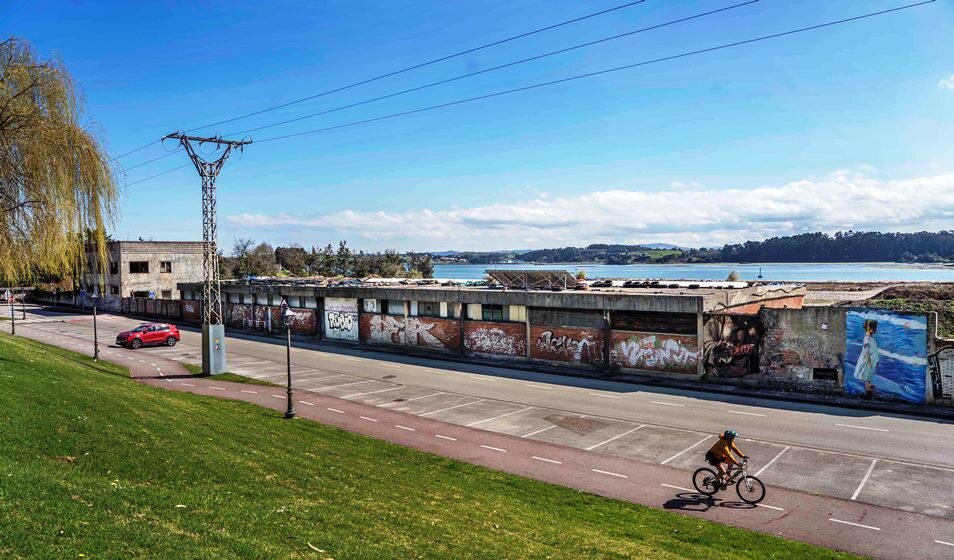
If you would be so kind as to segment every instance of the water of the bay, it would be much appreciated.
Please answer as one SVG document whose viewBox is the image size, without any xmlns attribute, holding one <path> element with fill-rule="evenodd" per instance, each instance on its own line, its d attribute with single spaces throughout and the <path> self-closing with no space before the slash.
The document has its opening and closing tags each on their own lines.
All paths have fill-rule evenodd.
<svg viewBox="0 0 954 560">
<path fill-rule="evenodd" d="M 760 272 L 762 281 L 919 281 L 954 282 L 954 267 L 941 268 L 937 267 L 888 263 L 783 263 L 749 264 L 716 263 L 710 264 L 577 265 L 573 264 L 548 264 L 544 265 L 520 264 L 473 265 L 467 264 L 435 264 L 434 277 L 441 279 L 478 280 L 484 278 L 486 269 L 563 269 L 573 273 L 581 269 L 586 271 L 587 278 L 627 278 L 650 279 L 725 280 L 732 271 L 737 271 L 745 281 L 759 280 Z"/>
</svg>

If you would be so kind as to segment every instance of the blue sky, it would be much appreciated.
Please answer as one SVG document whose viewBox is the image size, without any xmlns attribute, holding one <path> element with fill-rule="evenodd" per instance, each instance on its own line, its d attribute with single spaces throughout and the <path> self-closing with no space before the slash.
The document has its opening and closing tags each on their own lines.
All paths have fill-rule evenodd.
<svg viewBox="0 0 954 560">
<path fill-rule="evenodd" d="M 803 231 L 849 229 L 916 230 L 952 227 L 954 214 L 954 5 L 942 0 L 918 8 L 812 32 L 392 120 L 252 146 L 228 163 L 219 180 L 220 244 L 242 237 L 310 246 L 346 239 L 356 248 L 425 250 L 523 248 L 602 242 L 669 242 L 703 246 Z M 0 30 L 29 39 L 43 55 L 60 55 L 84 91 L 90 121 L 115 155 L 174 131 L 221 120 L 620 4 L 616 1 L 363 1 L 307 3 L 59 2 L 14 0 L 0 5 Z M 411 94 L 251 134 L 256 139 L 354 121 L 735 41 L 900 5 L 906 1 L 762 0 L 727 12 Z M 741 2 L 648 0 L 642 4 L 353 89 L 197 133 L 229 133 L 373 97 L 549 51 Z M 126 188 L 115 238 L 198 239 L 201 235 L 199 178 L 188 168 Z M 187 162 L 182 152 L 127 172 L 122 170 L 166 153 L 157 145 L 118 161 L 121 181 L 132 182 Z"/>
</svg>

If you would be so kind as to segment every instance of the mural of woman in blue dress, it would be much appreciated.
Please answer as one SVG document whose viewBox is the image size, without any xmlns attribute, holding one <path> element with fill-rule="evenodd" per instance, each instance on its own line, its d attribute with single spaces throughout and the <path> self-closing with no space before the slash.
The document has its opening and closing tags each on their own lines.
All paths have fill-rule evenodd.
<svg viewBox="0 0 954 560">
<path fill-rule="evenodd" d="M 868 398 L 871 398 L 873 390 L 872 380 L 879 361 L 879 355 L 877 341 L 875 336 L 878 324 L 876 320 L 870 319 L 864 322 L 864 329 L 865 333 L 859 357 L 855 366 L 854 375 L 855 379 L 864 382 L 865 393 Z"/>
<path fill-rule="evenodd" d="M 896 312 L 884 309 L 856 308 L 846 312 L 845 390 L 849 394 L 860 395 L 870 398 L 901 400 L 917 403 L 925 402 L 927 366 L 927 316 L 923 315 Z"/>
</svg>

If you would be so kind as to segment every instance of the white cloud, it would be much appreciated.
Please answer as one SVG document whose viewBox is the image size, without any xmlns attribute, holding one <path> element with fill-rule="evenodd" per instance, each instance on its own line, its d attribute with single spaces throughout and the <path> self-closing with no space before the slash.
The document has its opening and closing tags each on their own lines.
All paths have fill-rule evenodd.
<svg viewBox="0 0 954 560">
<path fill-rule="evenodd" d="M 938 82 L 938 87 L 950 90 L 954 90 L 954 73 L 942 79 Z"/>
<path fill-rule="evenodd" d="M 784 185 L 753 188 L 707 189 L 696 183 L 681 184 L 669 192 L 647 192 L 632 190 L 602 190 L 569 197 L 546 197 L 466 208 L 428 209 L 398 212 L 346 210 L 322 215 L 266 214 L 241 214 L 227 216 L 228 223 L 245 229 L 256 228 L 280 233 L 282 238 L 309 244 L 317 240 L 350 239 L 355 246 L 372 250 L 390 247 L 401 249 L 436 250 L 449 248 L 479 250 L 580 245 L 597 242 L 645 242 L 662 241 L 695 246 L 705 246 L 811 231 L 861 230 L 906 231 L 950 229 L 954 223 L 954 174 L 888 181 L 872 178 L 855 171 L 837 171 L 822 179 L 794 181 Z"/>
</svg>

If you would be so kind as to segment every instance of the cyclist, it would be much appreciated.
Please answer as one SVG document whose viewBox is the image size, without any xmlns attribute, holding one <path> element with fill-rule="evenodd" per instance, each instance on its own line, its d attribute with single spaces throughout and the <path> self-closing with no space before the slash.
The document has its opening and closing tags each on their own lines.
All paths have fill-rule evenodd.
<svg viewBox="0 0 954 560">
<path fill-rule="evenodd" d="M 705 453 L 705 461 L 719 470 L 719 478 L 723 486 L 728 480 L 728 470 L 725 465 L 740 465 L 733 455 L 736 455 L 743 460 L 749 458 L 742 453 L 734 443 L 734 441 L 738 434 L 733 429 L 728 429 L 720 436 L 718 441 Z"/>
</svg>

